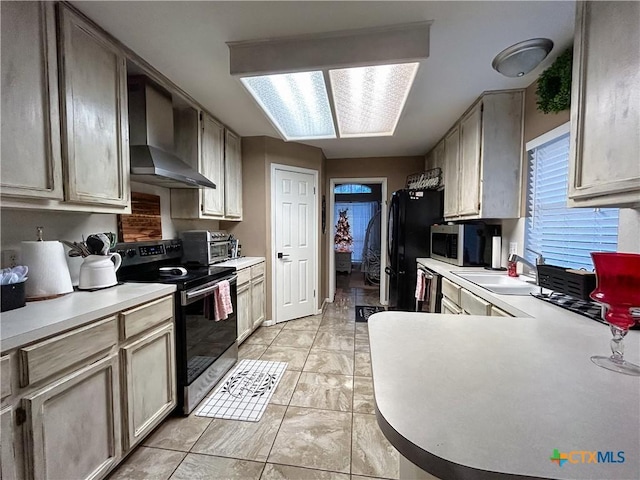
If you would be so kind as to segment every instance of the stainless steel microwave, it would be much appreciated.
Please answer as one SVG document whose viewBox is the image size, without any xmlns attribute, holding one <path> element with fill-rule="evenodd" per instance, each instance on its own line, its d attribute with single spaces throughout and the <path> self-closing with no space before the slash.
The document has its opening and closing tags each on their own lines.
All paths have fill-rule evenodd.
<svg viewBox="0 0 640 480">
<path fill-rule="evenodd" d="M 496 225 L 470 224 L 461 224 L 459 225 L 435 225 L 431 227 L 430 250 L 431 258 L 459 266 L 482 266 L 489 265 L 491 260 L 491 236 L 500 235 L 500 226 Z"/>
</svg>

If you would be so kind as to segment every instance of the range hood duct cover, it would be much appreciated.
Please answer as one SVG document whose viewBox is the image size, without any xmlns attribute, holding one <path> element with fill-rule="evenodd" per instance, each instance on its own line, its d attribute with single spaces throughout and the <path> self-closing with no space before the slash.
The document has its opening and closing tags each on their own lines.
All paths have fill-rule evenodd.
<svg viewBox="0 0 640 480">
<path fill-rule="evenodd" d="M 155 85 L 145 76 L 137 76 L 128 78 L 128 91 L 131 180 L 161 186 L 167 188 L 216 188 L 216 185 L 185 162 L 172 153 L 174 146 L 173 109 L 170 95 Z"/>
</svg>

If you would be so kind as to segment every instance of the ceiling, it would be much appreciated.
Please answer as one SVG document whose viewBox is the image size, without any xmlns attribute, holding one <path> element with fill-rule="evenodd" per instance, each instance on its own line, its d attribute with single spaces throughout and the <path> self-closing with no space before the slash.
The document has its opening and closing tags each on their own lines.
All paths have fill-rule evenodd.
<svg viewBox="0 0 640 480">
<path fill-rule="evenodd" d="M 322 148 L 327 158 L 380 157 L 425 154 L 483 91 L 527 87 L 572 42 L 574 22 L 574 2 L 479 1 L 463 2 L 377 1 L 373 2 L 343 1 L 226 2 L 74 1 L 75 6 L 182 88 L 218 118 L 242 136 L 265 135 L 279 137 L 277 132 L 237 79 L 229 76 L 229 54 L 226 42 L 372 27 L 431 20 L 430 57 L 422 62 L 396 131 L 392 137 L 318 140 L 300 142 Z M 490 68 L 495 55 L 512 44 L 534 37 L 548 37 L 556 44 L 550 55 L 536 70 L 521 78 L 505 78 Z"/>
</svg>

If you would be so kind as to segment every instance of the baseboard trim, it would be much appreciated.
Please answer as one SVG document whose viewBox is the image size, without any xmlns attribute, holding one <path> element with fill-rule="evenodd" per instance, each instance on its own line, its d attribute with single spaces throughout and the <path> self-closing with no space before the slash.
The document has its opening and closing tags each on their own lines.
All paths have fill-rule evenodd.
<svg viewBox="0 0 640 480">
<path fill-rule="evenodd" d="M 329 298 L 325 298 L 322 303 L 321 308 L 316 311 L 316 315 L 319 315 L 323 313 L 326 306 L 329 302 Z"/>
<path fill-rule="evenodd" d="M 264 320 L 261 326 L 265 326 L 266 327 L 275 325 L 277 323 L 273 320 Z"/>
</svg>

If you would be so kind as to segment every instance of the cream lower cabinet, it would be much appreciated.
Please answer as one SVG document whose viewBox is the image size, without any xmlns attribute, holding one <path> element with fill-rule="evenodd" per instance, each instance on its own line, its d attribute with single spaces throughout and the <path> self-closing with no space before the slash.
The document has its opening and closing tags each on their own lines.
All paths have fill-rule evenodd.
<svg viewBox="0 0 640 480">
<path fill-rule="evenodd" d="M 265 318 L 265 284 L 264 275 L 251 281 L 251 312 L 252 328 L 255 329 L 261 325 Z"/>
<path fill-rule="evenodd" d="M 16 452 L 14 446 L 14 438 L 15 426 L 14 410 L 10 407 L 0 410 L 0 479 L 7 480 L 13 480 L 19 478 L 17 470 Z"/>
<path fill-rule="evenodd" d="M 454 303 L 450 300 L 445 297 L 441 298 L 441 314 L 453 314 L 458 315 L 463 313 L 459 306 Z"/>
<path fill-rule="evenodd" d="M 118 358 L 117 353 L 113 353 L 60 379 L 26 396 L 22 401 L 26 415 L 26 442 L 25 455 L 28 477 L 36 479 L 82 479 L 103 477 L 116 463 L 121 454 L 120 396 Z"/>
<path fill-rule="evenodd" d="M 237 298 L 238 311 L 237 315 L 238 333 L 237 339 L 239 344 L 240 343 L 245 340 L 252 332 L 251 311 L 251 283 L 249 281 L 242 285 L 238 285 Z"/>
<path fill-rule="evenodd" d="M 463 288 L 446 278 L 442 278 L 442 288 L 441 313 L 446 314 L 492 316 L 512 317 L 514 316 L 502 310 L 480 297 Z"/>
<path fill-rule="evenodd" d="M 243 341 L 257 328 L 261 325 L 265 318 L 265 261 L 238 271 L 238 288 L 237 292 L 238 304 L 238 313 L 237 317 L 238 325 L 238 344 Z"/>
<path fill-rule="evenodd" d="M 134 446 L 156 427 L 162 419 L 172 411 L 176 404 L 175 352 L 174 325 L 171 323 L 136 340 L 122 348 L 122 361 L 125 390 L 122 397 L 125 404 L 123 411 L 125 422 L 128 426 L 124 448 L 128 449 Z"/>
<path fill-rule="evenodd" d="M 2 377 L 13 376 L 17 389 L 10 390 L 3 377 L 3 390 L 2 409 L 1 480 L 16 478 L 43 479 L 102 479 L 149 433 L 172 411 L 176 404 L 176 376 L 173 310 L 173 295 L 169 295 L 58 335 L 19 348 L 2 356 Z"/>
<path fill-rule="evenodd" d="M 568 205 L 572 207 L 640 207 L 640 81 L 640 2 L 576 2 L 576 14 L 571 101 L 571 136 Z"/>
</svg>

